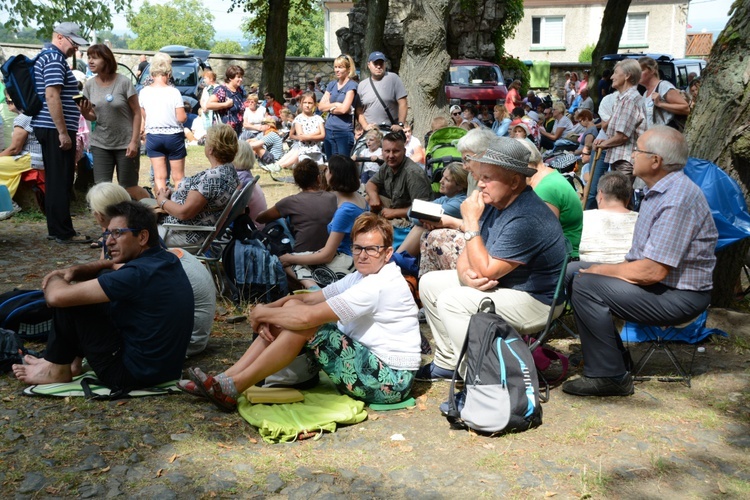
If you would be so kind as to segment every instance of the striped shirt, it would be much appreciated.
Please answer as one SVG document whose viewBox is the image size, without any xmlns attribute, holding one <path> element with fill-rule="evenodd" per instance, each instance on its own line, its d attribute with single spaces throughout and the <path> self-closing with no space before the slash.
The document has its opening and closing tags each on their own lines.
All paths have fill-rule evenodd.
<svg viewBox="0 0 750 500">
<path fill-rule="evenodd" d="M 44 104 L 43 108 L 32 120 L 32 127 L 56 129 L 48 108 L 45 96 L 46 88 L 50 86 L 61 86 L 61 100 L 65 122 L 68 132 L 77 133 L 80 113 L 79 109 L 72 98 L 79 93 L 77 81 L 67 63 L 66 57 L 57 47 L 50 43 L 46 43 L 35 64 L 35 76 L 37 93 Z"/>
<path fill-rule="evenodd" d="M 26 141 L 20 154 L 15 156 L 14 159 L 17 159 L 27 154 L 31 155 L 31 167 L 35 169 L 44 170 L 44 165 L 42 155 L 41 146 L 34 133 L 33 128 L 31 125 L 31 117 L 23 114 L 20 114 L 14 119 L 13 126 L 21 128 L 27 132 L 28 134 Z"/>
<path fill-rule="evenodd" d="M 628 262 L 646 258 L 670 267 L 670 271 L 661 283 L 667 286 L 682 290 L 707 291 L 712 289 L 712 274 L 716 259 L 714 252 L 718 237 L 718 233 L 705 197 L 700 188 L 681 171 L 670 173 L 646 191 L 635 226 L 632 247 L 625 257 Z"/>
</svg>

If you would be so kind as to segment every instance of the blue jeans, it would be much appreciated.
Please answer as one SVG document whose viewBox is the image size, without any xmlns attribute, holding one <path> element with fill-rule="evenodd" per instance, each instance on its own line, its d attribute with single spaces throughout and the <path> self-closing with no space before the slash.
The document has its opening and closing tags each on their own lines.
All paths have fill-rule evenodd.
<svg viewBox="0 0 750 500">
<path fill-rule="evenodd" d="M 599 179 L 601 176 L 609 170 L 609 164 L 605 163 L 606 152 L 602 152 L 593 169 L 592 170 L 590 184 L 591 185 L 584 209 L 587 210 L 598 208 L 596 200 L 597 190 Z"/>
<path fill-rule="evenodd" d="M 338 155 L 350 156 L 354 143 L 354 136 L 352 131 L 337 131 L 325 130 L 326 135 L 324 140 L 323 149 L 328 160 L 333 155 L 340 154 Z"/>
</svg>

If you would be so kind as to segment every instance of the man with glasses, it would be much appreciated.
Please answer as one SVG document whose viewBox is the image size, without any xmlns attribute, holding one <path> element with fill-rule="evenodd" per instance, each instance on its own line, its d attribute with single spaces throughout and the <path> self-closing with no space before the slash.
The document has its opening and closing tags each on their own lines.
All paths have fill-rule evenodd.
<svg viewBox="0 0 750 500">
<path fill-rule="evenodd" d="M 567 274 L 572 277 L 572 303 L 584 358 L 583 377 L 563 383 L 563 392 L 581 396 L 626 396 L 634 393 L 630 358 L 614 325 L 613 316 L 641 324 L 661 326 L 678 324 L 694 318 L 708 307 L 712 286 L 712 274 L 715 263 L 714 251 L 718 235 L 708 204 L 701 190 L 681 171 L 687 162 L 688 150 L 684 135 L 668 126 L 655 126 L 644 133 L 637 141 L 631 155 L 634 175 L 643 180 L 648 187 L 635 226 L 631 249 L 625 256 L 625 262 L 617 264 L 571 263 Z"/>
<path fill-rule="evenodd" d="M 193 327 L 194 298 L 190 282 L 177 256 L 160 248 L 155 215 L 150 208 L 136 202 L 126 201 L 107 207 L 106 214 L 110 221 L 104 235 L 111 258 L 51 272 L 41 281 L 47 304 L 54 309 L 54 328 L 48 340 L 44 358 L 24 356 L 24 364 L 12 366 L 16 378 L 28 384 L 67 382 L 81 372 L 81 360 L 85 357 L 99 380 L 111 389 L 124 391 L 151 386 L 179 378 Z"/>
<path fill-rule="evenodd" d="M 382 124 L 388 125 L 393 132 L 402 130 L 407 116 L 408 106 L 406 90 L 399 76 L 386 70 L 386 58 L 382 52 L 376 51 L 370 54 L 368 60 L 368 69 L 371 77 L 359 83 L 356 96 L 357 100 L 356 111 L 359 123 L 365 131 L 375 128 Z"/>
<path fill-rule="evenodd" d="M 35 135 L 41 145 L 46 177 L 45 208 L 47 221 L 48 239 L 53 239 L 59 243 L 90 243 L 91 239 L 75 232 L 70 213 L 70 194 L 74 179 L 75 165 L 76 140 L 80 111 L 72 98 L 79 93 L 77 81 L 67 62 L 67 58 L 72 56 L 79 46 L 88 44 L 87 40 L 80 36 L 80 26 L 71 22 L 62 22 L 55 25 L 51 42 L 46 43 L 35 64 L 35 76 L 37 93 L 44 104 L 42 110 L 31 120 Z"/>
</svg>

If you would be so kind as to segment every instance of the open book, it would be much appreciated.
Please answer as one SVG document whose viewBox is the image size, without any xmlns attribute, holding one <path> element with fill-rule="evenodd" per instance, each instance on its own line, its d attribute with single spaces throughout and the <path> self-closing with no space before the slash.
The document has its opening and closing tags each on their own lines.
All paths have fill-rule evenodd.
<svg viewBox="0 0 750 500">
<path fill-rule="evenodd" d="M 444 212 L 442 206 L 438 204 L 417 199 L 415 199 L 412 204 L 410 212 L 410 217 L 433 222 L 439 222 Z"/>
</svg>

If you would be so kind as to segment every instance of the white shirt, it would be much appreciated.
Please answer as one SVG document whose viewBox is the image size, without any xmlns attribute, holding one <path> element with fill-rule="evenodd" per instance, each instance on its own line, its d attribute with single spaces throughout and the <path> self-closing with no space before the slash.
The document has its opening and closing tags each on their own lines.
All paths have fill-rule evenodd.
<svg viewBox="0 0 750 500">
<path fill-rule="evenodd" d="M 583 226 L 581 239 L 579 247 L 579 256 L 581 261 L 614 264 L 624 262 L 625 256 L 632 246 L 633 233 L 638 214 L 637 212 L 620 213 L 603 210 L 585 210 L 583 214 Z"/>
<path fill-rule="evenodd" d="M 364 276 L 357 271 L 324 288 L 323 293 L 329 306 L 339 318 L 337 326 L 341 332 L 363 344 L 384 363 L 393 369 L 418 370 L 421 360 L 420 334 L 417 316 L 418 310 L 408 286 L 396 263 L 388 263 L 378 273 Z"/>
</svg>

